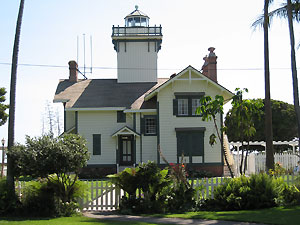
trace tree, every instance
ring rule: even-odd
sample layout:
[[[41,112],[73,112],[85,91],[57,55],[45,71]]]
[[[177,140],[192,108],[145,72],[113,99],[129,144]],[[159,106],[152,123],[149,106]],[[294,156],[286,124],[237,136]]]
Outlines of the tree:
[[[5,104],[4,103],[6,99],[5,96],[6,92],[5,88],[0,88],[0,126],[4,125],[6,123],[8,116],[9,115],[5,112],[9,107],[9,106]]]
[[[19,43],[21,30],[21,26],[23,14],[25,0],[20,0],[20,4],[19,9],[17,22],[14,42],[12,60],[11,75],[10,96],[9,118],[8,131],[8,149],[12,148],[14,145],[15,123],[16,91],[17,68],[18,62]],[[8,155],[7,162],[7,184],[12,195],[15,193],[14,183],[13,162],[11,160],[9,156]]]
[[[13,159],[14,170],[17,177],[22,175],[27,176],[46,178],[48,182],[54,184],[57,188],[58,195],[63,202],[70,202],[72,190],[77,180],[80,169],[85,166],[89,158],[89,154],[85,139],[78,135],[74,134],[66,134],[55,138],[51,135],[31,138],[27,135],[25,145],[18,145],[9,150],[7,154]],[[72,177],[74,173],[76,177]]]
[[[268,16],[269,16],[270,20],[270,22],[273,17],[277,16],[281,18],[287,18],[288,20],[289,31],[291,50],[291,66],[292,74],[293,86],[293,90],[294,106],[297,118],[297,122],[298,130],[297,128],[298,136],[298,144],[300,147],[300,116],[299,95],[298,85],[297,70],[296,62],[295,49],[295,43],[293,23],[293,19],[297,21],[298,23],[300,20],[300,1],[298,0],[287,0],[287,3],[285,4],[281,7],[270,12]],[[260,18],[254,23],[257,25],[261,24],[262,22],[261,18]]]
[[[272,119],[271,103],[270,92],[270,79],[269,56],[269,42],[268,38],[269,22],[269,13],[268,15],[269,8],[269,4],[274,0],[265,0],[264,3],[263,16],[259,19],[263,22],[258,24],[256,20],[252,25],[254,28],[261,24],[263,26],[264,34],[264,66],[265,88],[265,118],[266,148],[266,168],[268,172],[271,168],[273,171],[274,167],[274,157],[273,142]]]
[[[262,101],[248,100],[250,99],[243,100],[243,93],[249,91],[246,89],[242,90],[237,87],[236,93],[232,101],[232,109],[227,113],[225,123],[226,128],[226,132],[234,135],[238,140],[242,141],[242,149],[240,169],[240,174],[245,173],[246,167],[247,158],[249,150],[249,143],[251,138],[255,135],[256,131],[254,123],[254,117],[256,116],[259,121],[261,113],[260,109],[263,106]],[[244,151],[245,147],[244,145],[244,141],[248,142],[246,155],[245,157],[245,161],[243,164],[244,156]],[[228,123],[228,117],[232,118]],[[242,169],[244,164],[244,173]],[[231,127],[227,127],[228,124]]]
[[[220,132],[224,131],[222,120],[220,127],[217,125],[217,121],[216,116],[224,113],[223,112],[224,99],[222,96],[216,95],[214,100],[209,96],[205,96],[200,99],[200,107],[197,108],[196,113],[197,114],[202,116],[202,121],[209,121],[213,120],[217,135],[217,137],[214,133],[210,135],[209,141],[210,145],[214,145],[216,142],[216,138],[218,138],[220,142],[221,146],[221,150],[228,168],[231,176],[233,179],[234,175],[228,161],[227,156],[224,149],[222,138]]]
[[[291,53],[291,65],[292,71],[293,87],[293,91],[294,103],[295,111],[297,116],[298,132],[298,146],[300,146],[300,116],[299,97],[298,85],[297,70],[296,61],[295,50],[295,46],[294,33],[292,17],[292,11],[291,0],[287,0],[287,8],[288,20],[290,37]]]
[[[296,112],[295,114],[294,106],[285,102],[280,101],[276,100],[271,100],[272,117],[273,117],[272,123],[273,131],[273,139],[276,141],[289,141],[294,139],[297,135]],[[254,127],[256,131],[255,136],[250,137],[250,141],[264,141],[266,137],[265,130],[265,124],[260,121],[264,121],[265,116],[264,101],[263,99],[253,99],[249,100],[263,105],[257,112],[253,113],[252,118],[254,123]],[[225,118],[225,125],[227,129],[226,131],[229,141],[245,141],[239,134],[236,130],[236,122],[238,119],[231,109],[228,112]]]

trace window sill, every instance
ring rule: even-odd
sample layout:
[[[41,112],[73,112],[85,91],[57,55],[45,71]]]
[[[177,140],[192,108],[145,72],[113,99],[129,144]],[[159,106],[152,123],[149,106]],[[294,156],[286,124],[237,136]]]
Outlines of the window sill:
[[[157,136],[156,132],[155,134],[146,134],[145,132],[144,136]]]

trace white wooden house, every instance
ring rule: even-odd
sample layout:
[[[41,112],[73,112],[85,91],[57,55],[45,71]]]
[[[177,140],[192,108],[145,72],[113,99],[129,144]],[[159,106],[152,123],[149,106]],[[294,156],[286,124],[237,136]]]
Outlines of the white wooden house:
[[[215,130],[212,122],[203,122],[199,116],[194,113],[199,104],[199,99],[205,95],[221,95],[228,100],[233,94],[217,82],[216,57],[213,48],[209,48],[209,55],[204,58],[205,62],[201,72],[190,65],[177,74],[173,74],[170,78],[157,78],[157,55],[161,47],[162,39],[162,26],[149,26],[149,17],[137,9],[125,17],[125,27],[113,26],[112,41],[117,54],[118,68],[117,79],[78,79],[78,70],[76,61],[69,61],[69,79],[60,80],[55,94],[54,101],[64,103],[64,126],[65,132],[77,133],[86,138],[91,156],[87,166],[82,172],[97,176],[116,172],[123,167],[136,165],[149,160],[155,161],[160,165],[164,164],[157,150],[158,144],[166,159],[171,163],[178,163],[183,151],[185,156],[185,161],[189,166],[199,170],[211,171],[216,175],[223,175],[223,160],[220,143],[213,146],[209,145],[209,137]],[[222,114],[218,118],[218,123],[222,122]]]

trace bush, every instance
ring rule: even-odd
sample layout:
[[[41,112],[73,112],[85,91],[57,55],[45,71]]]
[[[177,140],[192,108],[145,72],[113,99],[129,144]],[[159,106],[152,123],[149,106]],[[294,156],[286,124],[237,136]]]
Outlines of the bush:
[[[25,216],[31,215],[29,216],[70,216],[76,213],[79,208],[77,201],[78,197],[82,197],[86,194],[87,186],[82,182],[77,180],[73,186],[71,190],[66,187],[63,188],[64,192],[68,191],[70,197],[70,201],[64,201],[61,199],[60,192],[63,190],[57,191],[61,188],[58,182],[55,182],[55,178],[54,180],[50,181],[44,179],[37,181],[31,181],[26,183],[21,200],[22,204],[22,214]]]
[[[252,209],[256,209],[267,208],[276,206],[276,202],[275,199],[279,197],[280,187],[285,184],[282,179],[276,179],[273,177],[266,174],[259,174],[255,175],[252,175],[249,177],[242,176],[238,178],[229,179],[225,180],[224,184],[220,186],[215,188],[214,193],[214,199],[209,199],[205,201],[203,207],[211,210],[233,210]]]
[[[300,192],[298,188],[294,185],[288,185],[285,183],[280,189],[278,198],[276,198],[276,203],[281,206],[299,205],[300,203]]]
[[[108,176],[111,180],[112,183],[117,184],[115,185],[129,194],[121,198],[120,205],[120,209],[122,213],[160,213],[165,212],[166,204],[166,191],[168,190],[170,181],[167,177],[168,173],[168,170],[160,170],[155,162],[150,162],[141,164],[136,168],[127,168],[120,173]],[[141,192],[141,196],[137,196],[137,192]]]
[[[4,215],[6,216],[15,212],[15,210],[19,208],[20,204],[20,203],[16,194],[14,193],[12,194],[11,195],[7,186],[6,179],[0,178],[0,215]]]
[[[27,182],[22,193],[22,199],[21,197],[22,207],[22,215],[25,216],[56,216],[57,214],[55,198],[53,191],[48,187],[47,182],[46,180],[41,180],[40,182],[37,181],[33,181]]]
[[[284,175],[289,173],[290,172],[283,167],[282,166],[280,163],[275,163],[274,166],[274,170],[271,169],[269,170],[269,174],[277,177]]]
[[[136,168],[128,168],[118,174],[110,175],[108,176],[115,185],[129,194],[124,196],[123,196],[120,202],[120,209],[122,213],[158,213],[186,211],[187,210],[194,206],[194,196],[195,192],[193,188],[190,187],[186,179],[186,174],[183,165],[175,165],[170,172],[166,169],[161,170],[156,163],[150,161],[147,163],[142,163]],[[137,195],[139,191],[141,194]]]

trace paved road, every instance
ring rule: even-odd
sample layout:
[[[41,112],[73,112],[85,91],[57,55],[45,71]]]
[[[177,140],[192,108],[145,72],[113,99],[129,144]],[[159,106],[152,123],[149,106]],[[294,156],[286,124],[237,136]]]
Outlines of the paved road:
[[[127,221],[144,222],[148,223],[167,224],[175,224],[186,225],[190,224],[197,225],[264,225],[262,224],[253,223],[241,222],[228,221],[214,220],[190,219],[174,218],[162,218],[144,217],[140,216],[124,215],[116,214],[112,212],[85,212],[84,215],[91,218],[95,218],[103,220],[108,220]]]

